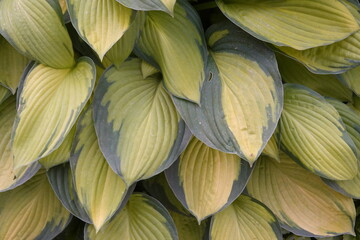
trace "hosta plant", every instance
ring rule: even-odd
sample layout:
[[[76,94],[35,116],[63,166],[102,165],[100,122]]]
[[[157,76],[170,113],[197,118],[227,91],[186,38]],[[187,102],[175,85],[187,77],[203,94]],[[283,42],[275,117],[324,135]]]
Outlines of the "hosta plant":
[[[334,239],[350,240],[360,238],[359,202],[360,192],[360,5],[357,0],[197,0],[0,0],[0,239],[53,239],[210,240]]]

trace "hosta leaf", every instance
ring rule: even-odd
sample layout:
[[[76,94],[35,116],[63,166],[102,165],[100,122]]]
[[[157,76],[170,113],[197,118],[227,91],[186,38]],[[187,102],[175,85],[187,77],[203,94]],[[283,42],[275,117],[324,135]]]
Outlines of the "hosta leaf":
[[[275,132],[272,137],[269,140],[262,153],[262,154],[272,158],[279,161],[279,140],[278,140]]]
[[[108,223],[96,234],[95,229],[92,225],[87,225],[85,228],[85,240],[100,240],[102,239],[107,240],[123,239],[152,240],[177,240],[178,238],[174,223],[170,215],[164,207],[155,199],[144,194],[138,193],[132,195],[124,208]]]
[[[170,211],[171,216],[174,221],[178,234],[179,240],[197,240],[206,239],[206,222],[202,222],[199,226],[197,219],[191,216],[187,216],[176,212]]]
[[[158,10],[166,12],[172,15],[173,15],[174,8],[176,1],[177,0],[115,0],[126,6],[132,9],[146,11],[151,11]]]
[[[25,68],[29,62],[29,59],[28,59],[19,53],[0,35],[0,84],[9,89],[14,94],[18,86],[23,72]]]
[[[46,157],[39,160],[40,164],[47,169],[49,169],[53,167],[61,164],[65,162],[69,161],[71,150],[72,145],[75,133],[75,127],[73,127],[67,135],[62,143],[59,148]]]
[[[250,239],[265,240],[271,240],[282,239],[281,229],[276,218],[268,208],[258,201],[245,195],[242,195],[235,200],[232,204],[222,211],[214,215],[212,219],[210,231],[210,240],[217,240],[226,239],[231,240],[246,240]]]
[[[101,228],[103,224],[111,218],[119,207],[126,194],[126,185],[122,179],[111,169],[100,151],[92,117],[92,108],[89,108],[83,115],[79,121],[72,151],[72,157],[70,158],[70,162],[74,178],[75,188],[80,202],[88,214],[97,231]]]
[[[227,154],[211,148],[207,146],[196,138],[193,138],[186,149],[181,155],[178,161],[176,162],[165,172],[170,185],[177,197],[188,210],[196,217],[199,222],[211,215],[212,215],[228,205],[238,197],[245,187],[251,173],[251,169],[247,163],[241,162],[241,159],[236,155]]]
[[[315,74],[311,72],[304,66],[296,61],[282,55],[281,53],[276,56],[278,61],[279,69],[283,81],[290,83],[300,84],[310,88],[318,93],[323,96],[331,97],[336,98],[342,101],[352,101],[352,93],[350,89],[349,89],[338,80],[335,75],[331,75]]]
[[[12,127],[16,116],[16,104],[15,97],[9,97],[5,102],[0,105],[0,144],[0,192],[6,191],[20,185],[25,182],[29,179],[39,170],[40,166],[38,163],[35,163],[18,169],[14,171],[13,168],[13,158],[11,150],[11,143],[10,143]]]
[[[176,111],[170,96],[166,91],[159,78],[153,76],[143,79],[141,71],[141,60],[137,59],[130,59],[124,63],[119,67],[113,66],[107,69],[100,80],[95,92],[94,105],[94,112],[95,126],[99,140],[100,147],[106,159],[113,170],[123,178],[128,186],[139,180],[148,178],[162,171],[171,165],[176,159],[186,145],[188,138],[185,125]]]
[[[105,62],[107,60],[112,63],[118,66],[126,60],[129,56],[133,50],[137,39],[144,24],[145,18],[145,14],[141,12],[138,12],[133,22],[129,27],[127,31],[124,34],[111,48],[107,53],[104,58]]]
[[[277,47],[280,51],[305,65],[308,69],[310,71],[317,74],[339,74],[344,72],[359,65],[360,65],[360,30],[341,41],[328,45],[309,49],[301,51],[287,47]]]
[[[231,23],[222,23],[209,28],[207,34],[208,42],[211,49],[208,64],[209,80],[204,83],[201,95],[200,107],[192,103],[180,99],[174,98],[175,105],[192,132],[195,136],[209,146],[224,152],[237,154],[252,164],[260,154],[274,131],[279,118],[282,107],[282,87],[280,75],[278,71],[275,56],[263,43],[253,38]]]
[[[149,12],[146,18],[144,27],[140,34],[140,38],[137,44],[137,53],[154,65],[158,65],[161,69],[163,74],[165,87],[175,96],[195,102],[199,104],[200,98],[200,90],[205,77],[204,69],[206,64],[206,47],[201,22],[197,13],[187,1],[182,0],[178,0],[175,6],[174,17],[162,12]]]
[[[339,113],[345,125],[346,130],[353,141],[356,147],[358,155],[360,152],[360,113],[358,113],[345,104],[339,101],[332,99],[326,99]],[[356,175],[353,179],[349,180],[341,181],[334,181],[323,179],[329,186],[343,194],[349,196],[353,198],[360,198],[360,162],[358,159],[357,163],[358,167],[358,171]]]
[[[0,86],[0,104],[2,104],[10,95],[11,97],[11,93],[10,90],[6,88],[1,85]]]
[[[152,196],[156,198],[157,200],[161,202],[161,204],[169,210],[179,213],[183,215],[191,215],[188,211],[181,203],[176,197],[173,192],[169,185],[164,172],[161,173],[153,177],[142,182],[142,184],[146,191],[147,192]]]
[[[347,86],[357,95],[360,96],[360,67],[356,67],[356,68],[351,69],[338,76],[339,79]]]
[[[34,177],[24,184],[8,192],[0,193],[0,220],[1,224],[0,229],[0,239],[41,239],[45,240],[53,238],[63,230],[71,219],[71,214],[63,207],[61,203],[56,197],[46,177],[45,171],[41,170]]]
[[[310,0],[285,0],[281,1],[263,0],[217,0],[216,2],[221,10],[229,19],[249,33],[261,40],[272,43],[279,46],[288,46],[300,50],[326,45],[336,42],[345,38],[355,31],[359,30],[359,25],[355,17],[342,1],[336,0],[333,1],[321,0],[314,1]]]
[[[64,15],[67,10],[67,7],[66,0],[58,0],[61,8],[62,10],[62,12]]]
[[[150,76],[159,72],[160,72],[159,70],[150,64],[145,61],[142,61],[141,66],[141,70],[143,78],[146,78]]]
[[[264,203],[276,216],[284,228],[296,234],[304,236],[334,236],[346,233],[353,234],[353,228],[355,216],[355,208],[352,199],[344,196],[328,187],[320,178],[298,165],[282,152],[280,157],[281,161],[280,163],[270,158],[262,157],[256,165],[251,178],[247,186],[247,190],[250,195]]]
[[[47,172],[47,176],[52,187],[56,195],[63,205],[69,211],[75,216],[83,221],[87,223],[92,223],[85,209],[80,202],[73,183],[72,173],[69,162],[50,168]]]
[[[71,19],[73,25],[83,40],[89,44],[102,60],[107,51],[122,37],[124,33],[130,26],[134,12],[130,9],[125,7],[114,0],[67,0],[68,9]]]
[[[95,67],[92,61],[87,56],[79,59],[74,68],[64,69],[54,69],[41,64],[34,66],[26,76],[20,87],[22,90],[19,96],[19,102],[18,113],[15,124],[12,137],[13,141],[14,167],[17,168],[28,164],[48,155],[60,145],[72,127],[81,111],[91,94],[95,79]]]
[[[75,66],[74,55],[71,40],[64,25],[61,9],[58,0],[2,0],[0,3],[0,33],[21,53],[41,63],[54,68],[69,68]]]
[[[285,90],[284,109],[280,121],[281,143],[285,150],[297,161],[309,170],[323,177],[334,180],[348,180],[354,178],[357,172],[357,168],[356,147],[346,131],[340,116],[334,107],[325,100],[322,96],[308,88],[301,85],[291,84],[285,84]]]

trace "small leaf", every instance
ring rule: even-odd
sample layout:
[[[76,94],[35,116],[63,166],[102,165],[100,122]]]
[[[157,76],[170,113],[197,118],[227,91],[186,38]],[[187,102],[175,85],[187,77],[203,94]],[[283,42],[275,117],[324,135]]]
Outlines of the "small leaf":
[[[210,231],[210,240],[220,240],[224,239],[233,240],[246,240],[250,239],[265,240],[275,240],[277,239],[282,240],[281,229],[277,220],[273,213],[264,205],[258,201],[243,194],[232,203],[232,204],[222,211],[214,215],[212,219]]]
[[[317,236],[335,236],[347,233],[354,234],[353,229],[355,218],[355,207],[351,198],[346,197],[330,188],[318,177],[295,163],[290,157],[283,153],[280,154],[280,163],[268,157],[263,157],[259,160],[247,185],[247,190],[250,195],[265,204],[276,216],[281,224],[285,229],[302,236],[312,237]]]
[[[133,14],[134,13],[131,9],[127,8],[113,0],[67,0],[67,4],[72,24],[84,41],[87,42],[98,55],[101,61],[102,60],[107,51],[121,38],[132,22]]]
[[[276,137],[276,133],[274,133],[268,142],[263,151],[262,154],[272,158],[278,161],[280,161],[279,154],[279,141],[277,135]]]
[[[344,123],[346,130],[353,141],[356,147],[357,153],[358,155],[360,152],[360,114],[345,104],[341,102],[334,99],[326,99],[339,113]],[[357,163],[358,167],[358,171],[356,175],[353,179],[349,180],[341,181],[334,181],[323,179],[329,186],[343,194],[350,197],[360,199],[360,162],[358,159]]]
[[[300,50],[326,45],[336,42],[345,38],[359,29],[359,25],[356,18],[348,8],[343,1],[336,0],[332,1],[322,0],[285,0],[281,1],[261,0],[217,0],[216,2],[221,10],[229,19],[249,33],[260,40],[272,43],[278,46],[288,46]]]
[[[64,25],[61,7],[57,0],[2,0],[0,3],[0,33],[21,53],[36,61],[54,68],[70,68],[75,65],[74,56],[71,40]]]
[[[86,225],[85,230],[85,240],[132,239],[163,240],[177,240],[178,238],[175,225],[170,215],[164,207],[155,199],[144,194],[138,193],[132,195],[124,208],[108,223],[96,234],[95,229],[92,225]]]
[[[61,203],[56,197],[52,189],[47,180],[45,172],[46,171],[40,170],[38,174],[34,176],[31,180],[11,191],[0,193],[0,239],[52,239],[64,229],[71,219],[71,214],[63,207]]]
[[[0,87],[0,104],[2,104],[7,98],[11,96],[11,93],[9,89],[4,87],[1,84]]]
[[[1,135],[0,142],[0,193],[14,188],[22,184],[35,175],[38,170],[39,170],[40,166],[37,162],[30,165],[20,168],[14,171],[13,166],[13,156],[11,150],[11,143],[10,143],[12,127],[16,116],[16,99],[12,96],[0,105],[0,137]]]
[[[25,68],[29,63],[29,59],[22,55],[7,42],[5,38],[0,35],[0,84],[9,89],[14,94],[18,86],[23,72]]]
[[[349,89],[337,79],[338,78],[334,75],[315,74],[311,72],[304,66],[296,61],[284,56],[281,53],[276,55],[281,75],[284,82],[291,83],[300,84],[312,89],[318,93],[323,96],[336,98],[342,101],[352,101],[352,93],[350,89]]]
[[[328,179],[337,180],[348,180],[353,178],[357,173],[357,165],[356,148],[353,142],[347,133],[341,118],[335,108],[328,103],[322,96],[308,88],[301,85],[291,84],[285,84],[285,90],[284,109],[280,121],[281,143],[283,148],[297,161],[310,171]]]
[[[174,8],[176,1],[177,0],[115,0],[117,1],[124,5],[132,9],[144,11],[153,11],[158,10],[166,12],[172,15],[173,15]]]
[[[338,75],[338,78],[349,88],[357,95],[360,96],[360,67],[356,67],[345,72],[340,75]]]
[[[86,57],[79,59],[74,68],[66,69],[54,69],[41,64],[33,66],[21,84],[20,88],[18,112],[16,119],[12,136],[13,143],[12,148],[14,156],[14,167],[17,168],[31,163],[48,155],[59,147],[72,127],[85,104],[91,95],[95,79],[95,67],[93,61]]]
[[[95,91],[94,106],[94,113],[95,125],[100,147],[105,157],[109,164],[116,173],[122,177],[128,186],[137,181],[148,178],[162,171],[167,168],[174,162],[186,145],[189,139],[185,125],[176,111],[170,96],[166,91],[159,79],[153,76],[143,79],[141,69],[141,60],[137,59],[130,59],[121,65],[120,67],[112,66],[104,73]]]
[[[120,206],[126,194],[126,185],[122,179],[117,175],[113,171],[107,163],[100,150],[97,137],[95,131],[92,116],[92,108],[88,108],[83,114],[78,123],[76,135],[72,151],[72,156],[70,160],[74,181],[76,191],[80,202],[89,216],[97,231],[112,217]]]
[[[228,205],[238,197],[245,187],[251,173],[251,169],[247,163],[241,162],[241,159],[236,155],[227,154],[211,148],[207,146],[196,138],[193,138],[185,150],[181,155],[178,161],[173,164],[169,169],[165,171],[170,186],[177,197],[182,203],[197,219],[200,222],[207,217],[216,213]]]
[[[277,67],[275,56],[263,43],[253,38],[231,23],[220,23],[211,27],[207,32],[208,43],[211,49],[208,64],[209,80],[205,82],[201,94],[200,106],[184,100],[174,97],[174,102],[180,114],[195,136],[209,146],[224,152],[237,154],[252,165],[262,151],[274,131],[281,113],[283,102],[282,98],[283,92],[281,80]]]
[[[164,78],[164,83],[167,90],[172,94],[178,97],[197,103],[200,101],[200,92],[205,76],[206,57],[207,53],[206,48],[206,44],[203,35],[203,31],[200,19],[197,13],[187,1],[183,0],[178,0],[175,6],[174,18],[165,13],[153,11],[148,13],[146,18],[144,27],[141,32],[140,38],[137,44],[136,53],[152,64],[161,68]]]
[[[206,233],[207,235],[206,228],[206,222],[202,222],[199,226],[197,219],[191,216],[187,216],[176,212],[170,211],[170,214],[175,223],[179,238],[179,240],[197,240],[206,239]]]

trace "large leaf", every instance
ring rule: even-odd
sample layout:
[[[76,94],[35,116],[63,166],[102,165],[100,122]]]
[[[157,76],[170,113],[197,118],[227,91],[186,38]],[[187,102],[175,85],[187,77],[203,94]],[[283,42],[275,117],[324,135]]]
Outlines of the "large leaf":
[[[39,162],[41,165],[47,169],[49,169],[53,167],[69,161],[72,146],[76,128],[74,126],[67,135],[63,142],[62,143],[59,148],[58,148],[49,155],[44,158],[40,159]]]
[[[274,131],[282,109],[282,97],[283,93],[280,75],[278,71],[275,56],[263,43],[253,38],[231,23],[223,23],[212,26],[207,32],[208,43],[211,49],[208,64],[209,80],[204,83],[201,95],[200,106],[174,97],[174,102],[181,115],[195,136],[209,146],[224,152],[237,154],[252,164],[260,154]]]
[[[89,44],[102,60],[107,51],[121,38],[132,22],[132,16],[134,12],[130,9],[125,7],[114,0],[67,0],[68,9],[72,23],[83,40]]]
[[[342,101],[352,101],[352,93],[350,89],[349,89],[337,79],[335,75],[315,74],[311,72],[304,66],[296,61],[282,55],[282,54],[276,55],[281,75],[284,82],[291,83],[300,84],[310,88],[318,93],[323,96],[331,97],[336,98]]]
[[[310,71],[317,74],[339,74],[344,72],[359,65],[360,65],[360,30],[341,41],[328,45],[309,49],[301,51],[288,47],[277,47],[280,51],[305,65],[308,69]]]
[[[222,211],[214,215],[212,219],[210,231],[210,240],[220,240],[224,239],[231,240],[247,240],[251,239],[262,240],[275,240],[277,239],[282,240],[281,230],[278,222],[275,216],[268,208],[258,201],[245,195],[242,195],[232,203],[232,204]]]
[[[126,194],[126,185],[122,179],[112,170],[106,161],[101,152],[98,144],[98,140],[95,131],[92,116],[93,112],[91,107],[84,112],[84,113],[78,123],[76,135],[72,151],[72,157],[70,158],[70,162],[74,179],[75,188],[80,202],[89,216],[97,231],[102,227],[105,222],[109,220],[120,206],[123,199]]]
[[[139,180],[148,178],[162,171],[171,165],[179,155],[189,139],[185,125],[176,111],[170,96],[166,91],[158,77],[154,75],[144,79],[141,70],[141,60],[137,59],[130,59],[124,63],[119,67],[113,66],[109,68],[103,75],[95,91],[94,106],[94,112],[95,126],[99,141],[100,147],[106,159],[113,170],[123,178],[128,186]]]
[[[75,64],[71,40],[67,32],[63,22],[62,12],[58,0],[2,0],[0,3],[0,33],[21,53],[41,63],[54,68],[66,68],[73,67]]]
[[[206,229],[207,231],[207,226],[205,221],[203,222],[199,225],[197,221],[194,217],[181,214],[176,212],[170,211],[171,216],[174,221],[178,234],[179,240],[199,240],[206,239],[207,234]]]
[[[175,6],[174,18],[165,13],[153,11],[148,13],[143,30],[141,32],[140,38],[137,45],[137,53],[143,57],[154,65],[158,65],[161,69],[163,74],[165,87],[175,96],[192,101],[196,103],[200,103],[200,92],[205,76],[204,70],[206,63],[206,44],[203,35],[202,25],[197,13],[187,1],[183,0],[178,0]]]
[[[158,10],[166,12],[172,15],[173,15],[174,8],[176,1],[177,0],[115,0],[126,6],[132,9],[146,11],[153,11]]]
[[[9,89],[14,94],[19,84],[23,71],[29,62],[29,60],[18,52],[0,35],[0,84]]]
[[[346,131],[340,116],[334,107],[325,100],[322,96],[308,88],[301,85],[291,84],[285,84],[285,91],[284,109],[280,121],[281,143],[285,150],[297,161],[309,170],[325,178],[336,180],[348,180],[353,178],[357,173],[357,166],[356,147]]]
[[[251,173],[251,170],[248,163],[244,162],[236,155],[227,154],[210,148],[194,137],[190,142],[186,149],[181,155],[178,161],[176,162],[165,172],[170,186],[177,197],[188,210],[196,217],[199,222],[230,204],[238,197],[245,187]]]
[[[285,0],[281,1],[263,0],[217,0],[216,2],[221,10],[229,19],[249,33],[261,40],[272,43],[279,46],[289,46],[298,50],[302,50],[319,46],[328,45],[343,39],[359,29],[359,25],[355,17],[344,3],[340,0],[335,0],[331,1],[325,0]]]
[[[353,234],[353,230],[355,215],[355,208],[352,199],[344,196],[328,187],[320,178],[298,165],[282,152],[280,163],[270,158],[264,157],[260,159],[255,168],[246,189],[250,195],[259,200],[269,207],[276,216],[284,228],[296,234],[304,236],[334,236],[346,233]]]
[[[351,69],[338,76],[339,79],[347,86],[357,95],[360,96],[360,67],[356,67],[356,68]]]
[[[71,214],[63,207],[61,203],[56,197],[46,177],[45,171],[40,170],[40,172],[27,182],[13,190],[6,192],[0,194],[0,239],[37,239],[45,240],[53,238],[63,230],[71,219]]]
[[[15,97],[9,97],[5,102],[0,105],[0,144],[0,192],[6,191],[20,185],[25,182],[29,179],[39,170],[40,166],[38,163],[36,163],[17,169],[14,172],[13,165],[13,156],[11,150],[11,134],[12,128],[16,115],[16,104]]]
[[[145,14],[141,12],[138,12],[133,22],[129,27],[127,31],[124,34],[111,48],[107,53],[104,58],[104,61],[106,61],[114,64],[118,66],[126,60],[129,56],[133,50],[136,42],[139,36],[141,30],[144,24],[145,18]],[[111,65],[110,63],[109,66]]]
[[[95,229],[92,225],[87,225],[85,228],[85,240],[99,240],[103,239],[106,240],[125,239],[148,240],[177,240],[178,238],[174,223],[170,215],[167,211],[157,200],[144,194],[137,193],[132,195],[124,208],[108,223],[96,234]]]
[[[69,162],[50,168],[47,172],[47,176],[50,183],[56,195],[66,209],[70,212],[75,216],[85,222],[90,224],[92,223],[89,216],[80,202],[77,193],[76,193],[72,176],[72,173]]]
[[[87,56],[79,59],[74,68],[64,69],[54,69],[41,64],[33,66],[29,73],[25,77],[20,87],[18,112],[12,136],[13,140],[14,167],[17,168],[31,163],[48,155],[57,148],[58,148],[72,127],[81,111],[91,94],[95,79],[95,67],[92,61]]]
[[[332,106],[334,106],[339,113],[345,125],[346,130],[353,141],[354,141],[358,155],[360,152],[360,114],[345,104],[339,101],[332,99],[326,99]],[[326,183],[331,187],[339,192],[344,194],[353,198],[360,198],[360,162],[358,159],[357,163],[358,167],[358,171],[356,175],[353,179],[349,180],[341,181],[333,181],[324,179],[325,183]]]

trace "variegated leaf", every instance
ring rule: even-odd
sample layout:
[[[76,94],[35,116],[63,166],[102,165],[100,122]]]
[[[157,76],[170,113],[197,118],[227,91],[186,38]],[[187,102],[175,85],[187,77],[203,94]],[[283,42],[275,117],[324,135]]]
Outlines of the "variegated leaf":
[[[173,15],[174,8],[176,1],[177,0],[115,0],[117,1],[124,5],[132,9],[144,11],[154,11],[158,10],[166,12],[172,15]]]

